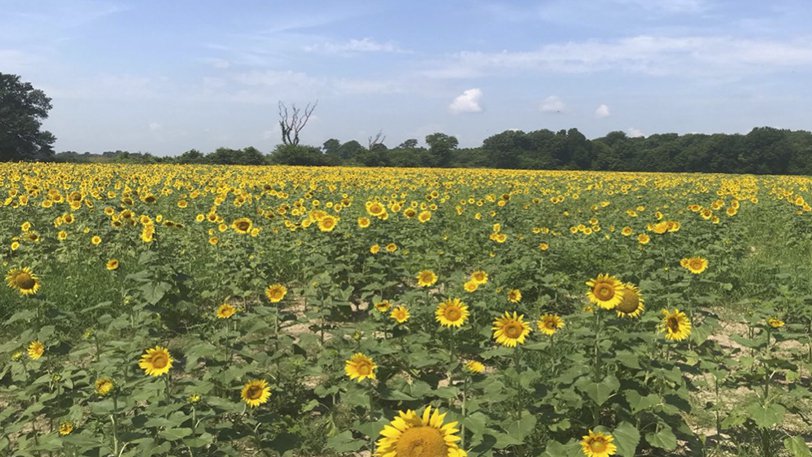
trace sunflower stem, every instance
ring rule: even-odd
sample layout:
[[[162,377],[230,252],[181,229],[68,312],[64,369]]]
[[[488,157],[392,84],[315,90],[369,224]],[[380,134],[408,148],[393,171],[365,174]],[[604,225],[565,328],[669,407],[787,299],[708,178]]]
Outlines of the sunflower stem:
[[[466,426],[465,428],[466,410],[466,406],[467,392],[469,377],[470,376],[466,375],[464,381],[462,392],[461,417],[461,431],[460,438],[461,436],[460,444],[460,448],[464,449]]]

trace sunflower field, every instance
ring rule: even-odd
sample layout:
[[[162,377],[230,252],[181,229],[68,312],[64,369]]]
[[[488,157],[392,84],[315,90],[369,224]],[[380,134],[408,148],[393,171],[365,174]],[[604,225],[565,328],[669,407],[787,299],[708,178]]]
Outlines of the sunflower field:
[[[812,456],[812,177],[479,170],[314,168],[153,165],[0,164],[0,318],[0,456],[355,456],[404,457]]]

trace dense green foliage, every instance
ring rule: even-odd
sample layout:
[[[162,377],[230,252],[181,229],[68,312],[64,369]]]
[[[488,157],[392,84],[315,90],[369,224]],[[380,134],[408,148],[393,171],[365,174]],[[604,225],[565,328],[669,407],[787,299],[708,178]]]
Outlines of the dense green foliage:
[[[124,151],[106,152],[100,155],[87,153],[65,152],[56,155],[56,160],[67,162],[157,163],[214,164],[278,164],[316,166],[437,167],[481,167],[515,169],[552,169],[585,170],[775,174],[812,174],[812,132],[759,127],[746,134],[657,134],[646,137],[630,137],[620,130],[590,141],[577,128],[555,132],[544,129],[531,132],[507,131],[488,137],[478,148],[459,148],[455,137],[440,132],[425,137],[426,147],[421,147],[417,139],[409,139],[391,149],[381,143],[365,147],[355,140],[342,143],[336,139],[328,139],[321,148],[301,145],[279,145],[266,156],[254,147],[241,149],[219,148],[208,155],[194,149],[175,157],[159,157],[146,153],[131,153]]]
[[[51,146],[56,139],[49,131],[41,131],[41,120],[47,118],[51,106],[51,99],[47,97],[43,91],[34,88],[30,83],[21,81],[19,76],[4,73],[0,72],[0,161],[23,160],[46,160],[54,155]]]

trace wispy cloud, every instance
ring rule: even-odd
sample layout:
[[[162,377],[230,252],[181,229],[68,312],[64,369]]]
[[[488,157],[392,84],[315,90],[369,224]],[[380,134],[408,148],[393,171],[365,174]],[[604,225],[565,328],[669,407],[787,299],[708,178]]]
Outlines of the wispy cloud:
[[[548,97],[541,103],[540,108],[541,112],[550,113],[560,114],[565,111],[566,107],[565,103],[557,96],[553,95]]]
[[[468,113],[481,112],[482,110],[479,102],[482,96],[482,91],[478,88],[472,88],[465,91],[454,99],[449,106],[449,110],[453,113],[457,114],[462,113]]]
[[[812,39],[808,38],[786,41],[745,39],[726,36],[722,37],[691,36],[685,37],[672,37],[641,35],[612,41],[592,40],[588,41],[548,44],[535,51],[505,51],[496,53],[463,51],[424,72],[426,76],[438,78],[467,78],[483,76],[507,70],[530,70],[550,72],[580,73],[615,70],[653,75],[694,75],[706,73],[733,73],[748,69],[767,72],[782,68],[812,66]]]
[[[407,52],[391,42],[386,42],[382,43],[369,38],[363,38],[361,39],[352,39],[348,41],[341,42],[327,41],[310,45],[306,45],[303,49],[307,52],[312,52],[330,54],[350,55],[360,53],[402,53]]]

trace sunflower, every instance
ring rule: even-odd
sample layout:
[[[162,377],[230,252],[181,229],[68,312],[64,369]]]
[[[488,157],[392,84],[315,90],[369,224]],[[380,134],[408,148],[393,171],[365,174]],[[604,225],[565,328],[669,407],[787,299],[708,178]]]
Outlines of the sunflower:
[[[357,220],[358,227],[364,229],[364,228],[368,228],[371,224],[370,218],[366,217],[359,217]]]
[[[58,430],[58,434],[61,436],[66,436],[72,433],[74,429],[74,424],[70,421],[64,421],[60,423]]]
[[[597,278],[587,281],[586,285],[591,288],[587,293],[587,297],[591,303],[595,304],[604,309],[610,310],[616,307],[622,301],[624,285],[616,278],[607,274],[599,274]]]
[[[616,446],[613,442],[614,439],[612,435],[601,433],[603,432],[594,432],[590,430],[588,435],[583,436],[581,443],[582,451],[586,457],[607,457],[616,454]]]
[[[331,215],[326,215],[321,218],[318,222],[318,227],[321,232],[331,232],[336,226],[339,220],[340,219],[336,217]]]
[[[691,273],[696,274],[700,274],[706,270],[708,266],[708,260],[704,258],[700,257],[683,258],[680,263],[684,268],[688,269]]]
[[[98,245],[102,242],[102,238],[100,236],[96,235],[91,238],[91,243],[94,245]]]
[[[371,246],[369,250],[371,254],[375,255],[379,253],[381,248],[379,244],[376,243]]]
[[[468,306],[457,298],[453,298],[440,303],[437,308],[435,313],[437,322],[438,322],[445,327],[461,327],[465,322],[469,314],[468,310]]]
[[[392,305],[390,301],[388,300],[382,300],[374,304],[375,309],[379,312],[384,313],[388,312],[391,309]]]
[[[242,234],[248,234],[253,227],[253,223],[250,218],[245,217],[241,217],[233,221],[231,225],[235,232]]]
[[[431,218],[432,214],[430,211],[423,211],[419,213],[418,218],[419,222],[424,223],[428,222]]]
[[[549,243],[545,242],[541,242],[538,246],[538,248],[542,251],[547,251],[549,248]]]
[[[391,311],[390,316],[393,320],[395,320],[398,324],[402,324],[407,322],[410,317],[410,313],[407,307],[401,305],[396,307]]]
[[[281,301],[286,295],[288,290],[284,285],[277,283],[268,286],[265,290],[265,294],[269,301],[273,303],[277,303]]]
[[[618,317],[638,318],[645,309],[643,297],[642,297],[638,288],[634,284],[626,283],[622,294],[622,301],[615,307]]]
[[[113,380],[107,377],[102,377],[95,381],[95,392],[101,396],[105,396],[109,394],[113,390],[115,386]]]
[[[215,314],[218,319],[227,319],[233,316],[237,311],[236,307],[228,303],[224,303],[219,306],[216,311]]]
[[[466,292],[472,293],[478,290],[479,285],[475,282],[470,280],[464,283],[463,287]]]
[[[256,407],[267,402],[271,393],[267,381],[258,379],[254,379],[247,382],[243,387],[241,391],[241,399],[250,407]]]
[[[510,290],[509,290],[507,295],[508,301],[512,303],[516,303],[520,302],[522,298],[522,294],[520,290],[518,289],[512,289]]]
[[[375,457],[466,457],[467,453],[458,446],[457,442],[461,439],[458,434],[457,421],[444,424],[445,414],[441,414],[437,408],[432,412],[431,406],[427,406],[423,412],[422,417],[412,410],[399,411],[399,415],[383,428],[381,432],[381,438],[376,442]]]
[[[433,271],[429,270],[421,270],[416,276],[418,283],[418,287],[429,287],[437,282],[438,277]]]
[[[638,235],[638,240],[639,244],[645,245],[649,243],[650,241],[650,237],[648,234],[642,233]]]
[[[669,225],[668,221],[663,221],[656,224],[650,224],[647,228],[648,230],[660,235],[664,234],[668,231],[669,227]]]
[[[27,353],[30,359],[35,360],[41,358],[45,351],[45,347],[43,343],[38,340],[33,340],[29,345],[27,349]]]
[[[114,258],[107,261],[106,265],[106,269],[112,271],[119,269],[120,263],[117,259]]]
[[[5,279],[8,286],[9,287],[16,290],[23,296],[33,295],[38,292],[41,286],[40,280],[36,274],[28,267],[23,267],[23,268],[11,269],[7,274]]]
[[[138,366],[143,369],[147,375],[156,377],[168,373],[172,366],[173,360],[166,347],[157,346],[146,350],[145,354],[142,355]]]
[[[478,271],[473,272],[470,277],[470,281],[474,282],[478,285],[482,285],[487,283],[488,281],[488,276],[486,272],[481,270],[476,270]]]
[[[676,341],[681,341],[686,339],[691,333],[691,322],[685,313],[678,310],[677,308],[672,311],[662,310],[663,318],[660,327],[660,331],[664,333],[666,339]]]
[[[526,336],[530,333],[531,329],[528,323],[523,321],[524,315],[519,315],[514,311],[512,315],[507,310],[503,315],[494,320],[492,329],[494,332],[493,337],[498,343],[508,347],[515,347],[519,344],[524,344]]]
[[[398,247],[396,243],[390,243],[386,245],[386,248],[387,252],[392,253],[396,252],[398,249]]]
[[[555,314],[543,314],[537,322],[537,326],[539,330],[547,335],[551,336],[555,334],[561,328],[565,327],[565,322],[559,315]]]
[[[349,360],[345,361],[345,373],[350,379],[359,382],[363,381],[365,379],[376,379],[375,371],[378,367],[371,358],[361,353],[355,353]]]
[[[776,329],[783,327],[785,324],[785,322],[775,317],[772,317],[767,320],[768,325],[773,328]]]
[[[473,374],[482,374],[485,370],[485,366],[481,362],[474,360],[469,360],[464,364],[465,370]]]
[[[632,235],[633,231],[632,227],[626,226],[621,230],[621,233],[622,235],[627,237]]]

